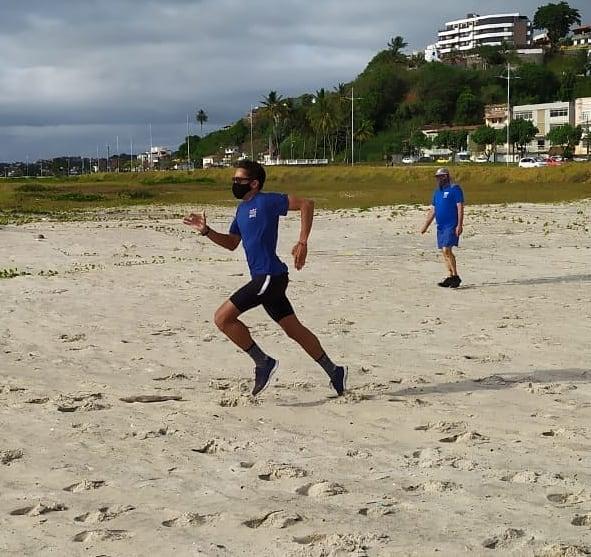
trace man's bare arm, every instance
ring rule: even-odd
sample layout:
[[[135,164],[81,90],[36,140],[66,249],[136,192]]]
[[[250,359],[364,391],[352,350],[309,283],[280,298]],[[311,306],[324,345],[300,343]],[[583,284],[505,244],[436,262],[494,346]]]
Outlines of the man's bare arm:
[[[203,211],[201,214],[197,214],[193,213],[183,219],[183,223],[198,231],[201,235],[206,236],[214,243],[224,248],[232,251],[236,249],[240,243],[241,237],[234,234],[226,234],[217,232],[207,225],[205,214]]]
[[[426,233],[429,227],[433,221],[435,216],[435,211],[434,206],[431,206],[427,215],[426,221],[421,229],[421,234],[422,234]]]
[[[307,255],[307,243],[311,232],[314,214],[314,203],[312,200],[289,195],[288,198],[290,211],[299,210],[301,215],[301,223],[299,240],[292,250],[292,254],[294,257],[294,263],[297,270],[302,269],[305,264]]]

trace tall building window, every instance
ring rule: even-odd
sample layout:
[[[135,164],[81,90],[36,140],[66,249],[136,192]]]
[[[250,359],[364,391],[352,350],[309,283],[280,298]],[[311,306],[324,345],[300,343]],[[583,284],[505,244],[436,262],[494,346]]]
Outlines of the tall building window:
[[[560,109],[551,109],[550,112],[550,116],[551,118],[568,116],[568,108],[562,108]]]
[[[516,120],[517,119],[529,120],[533,120],[533,112],[531,111],[525,111],[521,112],[516,112],[514,116]]]

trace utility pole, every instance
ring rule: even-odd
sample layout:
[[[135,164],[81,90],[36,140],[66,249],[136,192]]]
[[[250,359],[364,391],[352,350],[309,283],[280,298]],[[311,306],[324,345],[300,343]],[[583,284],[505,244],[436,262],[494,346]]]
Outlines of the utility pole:
[[[507,64],[507,76],[502,75],[497,77],[507,80],[507,131],[506,138],[507,142],[506,165],[509,166],[509,160],[510,138],[510,131],[511,115],[510,94],[511,72],[512,68],[509,62]],[[513,79],[521,79],[517,76],[513,76]]]
[[[250,109],[250,143],[251,157],[251,161],[254,161],[254,157],[253,136],[253,107],[251,104]]]
[[[133,172],[133,137],[130,137],[130,172]]]
[[[150,169],[152,169],[153,163],[153,157],[152,152],[153,148],[152,129],[151,121],[149,124],[150,145],[149,163]]]
[[[351,92],[351,97],[347,97],[345,98],[351,101],[351,166],[354,166],[354,101],[363,99],[360,97],[354,97],[354,88],[352,85]]]
[[[119,144],[119,138],[117,134],[116,139],[116,143],[117,159],[116,172],[119,173],[120,168],[119,161],[120,157]]]
[[[106,168],[106,172],[110,172],[110,145],[108,144],[106,145],[107,151],[107,157]]]
[[[190,134],[189,119],[189,115],[187,112],[187,170],[190,170],[191,165],[190,152]]]

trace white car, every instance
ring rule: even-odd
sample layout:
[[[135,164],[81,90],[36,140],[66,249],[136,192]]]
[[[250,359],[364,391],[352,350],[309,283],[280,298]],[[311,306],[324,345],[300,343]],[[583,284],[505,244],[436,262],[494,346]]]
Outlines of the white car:
[[[417,162],[415,158],[410,156],[406,156],[402,159],[402,163],[405,164],[413,164]]]
[[[474,162],[479,163],[486,163],[490,162],[486,155],[482,154],[481,154],[474,159]]]
[[[546,166],[545,160],[538,159],[534,157],[522,157],[517,165],[521,168],[538,168]]]

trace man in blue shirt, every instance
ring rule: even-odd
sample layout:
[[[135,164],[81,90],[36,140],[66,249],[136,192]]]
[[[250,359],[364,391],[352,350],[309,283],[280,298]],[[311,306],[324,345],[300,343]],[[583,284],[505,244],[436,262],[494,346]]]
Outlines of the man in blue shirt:
[[[422,235],[426,232],[435,218],[437,225],[437,247],[441,249],[448,275],[445,279],[437,284],[442,287],[458,288],[462,282],[457,271],[456,257],[453,252],[453,247],[459,245],[459,238],[463,232],[464,202],[463,192],[460,186],[452,182],[447,168],[439,168],[435,174],[438,186],[434,192],[430,209],[425,223],[421,230]]]
[[[284,194],[262,192],[266,177],[265,169],[258,162],[244,161],[237,165],[232,184],[232,190],[235,197],[242,200],[237,208],[235,217],[227,234],[217,232],[207,225],[205,214],[191,214],[182,221],[218,245],[234,251],[242,240],[252,280],[232,295],[215,313],[215,322],[218,328],[239,347],[251,356],[255,364],[255,382],[252,394],[256,396],[265,389],[278,366],[278,361],[265,353],[253,340],[249,330],[239,318],[241,314],[261,304],[271,318],[279,324],[288,336],[297,342],[327,373],[333,387],[340,397],[346,390],[347,368],[333,363],[323,349],[316,336],[299,321],[286,295],[289,280],[287,267],[276,254],[278,234],[279,217],[287,214],[288,210],[296,210],[301,212],[301,227],[299,240],[292,250],[295,268],[299,271],[305,265],[307,254],[307,244],[313,221],[314,203],[310,200]]]

